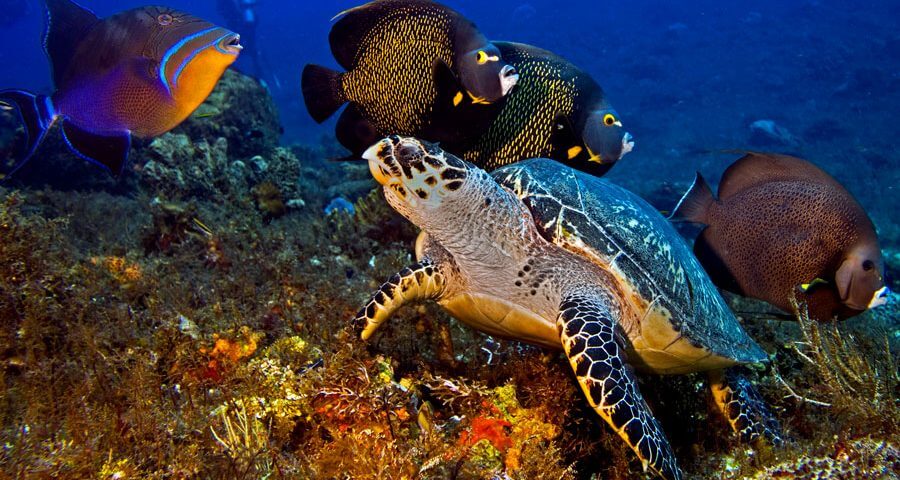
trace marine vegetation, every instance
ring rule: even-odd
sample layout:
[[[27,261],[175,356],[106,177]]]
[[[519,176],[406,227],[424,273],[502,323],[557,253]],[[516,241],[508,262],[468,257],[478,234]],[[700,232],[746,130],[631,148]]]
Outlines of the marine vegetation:
[[[215,92],[189,121],[192,126],[134,146],[133,171],[113,185],[104,172],[73,162],[64,144],[45,143],[40,158],[23,168],[17,182],[0,186],[0,452],[0,477],[132,479],[207,478],[516,479],[649,478],[622,439],[594,418],[565,357],[555,352],[483,335],[451,318],[433,303],[404,307],[368,342],[359,341],[350,320],[381,281],[411,262],[417,230],[388,206],[365,166],[328,162],[339,149],[334,142],[283,147],[273,144],[237,154],[248,129],[261,128],[270,100],[265,89],[240,74],[227,74],[221,87],[245,90],[239,115]],[[847,350],[823,346],[859,379],[828,380],[846,375],[838,362],[822,371],[813,344],[834,345],[830,325],[744,318],[741,325],[771,356],[773,366],[748,373],[794,443],[782,450],[742,443],[732,437],[729,424],[709,412],[708,380],[702,375],[641,376],[640,389],[666,433],[686,478],[766,478],[770,472],[802,472],[825,461],[878,479],[900,475],[896,459],[896,381],[883,378],[897,362],[897,301],[894,295],[888,304],[835,326]],[[253,189],[267,182],[277,187],[287,210],[275,217],[260,209]],[[325,216],[324,209],[336,196],[353,202],[353,214],[340,208]],[[799,325],[813,325],[820,333],[806,338]],[[255,120],[239,128],[231,120],[242,115]],[[36,174],[56,170],[73,181]],[[200,116],[217,108],[221,115]]]

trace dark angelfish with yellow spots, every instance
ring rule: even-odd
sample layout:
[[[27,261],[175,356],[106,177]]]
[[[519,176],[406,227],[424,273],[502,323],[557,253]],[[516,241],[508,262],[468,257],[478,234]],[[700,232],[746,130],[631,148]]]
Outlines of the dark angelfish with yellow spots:
[[[43,45],[50,61],[56,91],[48,97],[18,90],[0,90],[0,108],[17,110],[28,139],[25,156],[14,165],[12,172],[22,166],[34,153],[53,123],[61,123],[64,138],[72,152],[80,157],[105,167],[115,174],[119,174],[126,162],[132,136],[146,138],[160,135],[179,125],[204,101],[226,69],[234,62],[242,49],[239,35],[193,16],[164,7],[148,6],[125,11],[104,19],[69,0],[47,0],[47,26]]]
[[[431,1],[419,0],[377,0],[339,14],[329,36],[332,53],[346,72],[342,73],[316,65],[306,65],[302,77],[302,91],[309,114],[320,124],[331,116],[345,103],[350,103],[340,117],[336,130],[337,139],[358,157],[367,147],[386,134],[416,135],[435,141],[458,141],[476,134],[492,119],[478,114],[487,105],[502,99],[515,85],[518,77],[514,69],[504,62],[498,50],[471,22],[452,9]]]
[[[633,149],[634,143],[631,135],[625,131],[619,115],[608,102],[602,88],[586,73],[564,59],[548,51],[525,44],[506,42],[495,42],[503,59],[511,64],[520,75],[516,88],[502,105],[497,105],[496,118],[473,144],[463,145],[445,142],[444,147],[482,168],[492,169],[528,158],[551,158],[572,167],[597,176],[603,175],[619,160]]]
[[[692,186],[675,209],[673,218],[701,224],[705,227],[693,245],[696,255],[717,285],[733,292],[765,301],[789,313],[793,313],[792,297],[807,304],[810,317],[824,321],[847,318],[885,303],[889,292],[884,281],[884,263],[874,225],[862,207],[840,183],[810,162],[792,156],[764,153],[749,153],[730,166],[724,173],[716,197],[699,172]]]

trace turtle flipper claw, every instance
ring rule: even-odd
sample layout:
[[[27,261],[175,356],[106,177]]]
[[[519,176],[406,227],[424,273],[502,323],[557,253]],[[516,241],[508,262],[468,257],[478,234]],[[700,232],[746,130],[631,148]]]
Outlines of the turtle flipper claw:
[[[635,452],[644,465],[645,471],[648,467],[666,480],[676,480],[682,477],[670,445],[663,431],[643,399],[634,376],[625,363],[624,350],[617,340],[615,330],[617,323],[612,312],[600,299],[589,296],[572,295],[563,300],[557,319],[562,344],[584,393],[592,407]]]
[[[710,385],[716,405],[735,432],[744,442],[751,443],[762,437],[778,448],[783,446],[787,439],[780,426],[779,422],[769,410],[766,404],[752,384],[741,371],[741,367],[733,367],[729,369],[709,372]]]
[[[445,284],[444,276],[432,262],[426,259],[401,270],[392,276],[371,295],[369,300],[356,316],[353,321],[354,326],[361,329],[361,338],[366,341],[371,337],[381,324],[387,321],[402,305],[415,301],[427,299],[434,299],[440,296]]]

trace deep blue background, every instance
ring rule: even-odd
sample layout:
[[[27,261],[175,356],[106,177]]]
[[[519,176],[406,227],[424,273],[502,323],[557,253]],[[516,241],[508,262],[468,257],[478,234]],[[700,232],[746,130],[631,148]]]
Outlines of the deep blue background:
[[[900,109],[900,1],[748,1],[694,0],[677,2],[641,0],[622,2],[528,0],[524,1],[446,0],[448,4],[475,21],[488,37],[536,44],[561,54],[595,76],[637,140],[637,148],[610,176],[643,193],[665,187],[666,182],[687,183],[698,168],[714,180],[735,156],[713,154],[728,149],[757,148],[798,154],[817,162],[844,182],[869,207],[897,217],[888,199],[895,198],[900,180],[900,165],[895,145],[900,128],[896,112]],[[320,1],[260,0],[259,45],[272,69],[267,80],[280,106],[286,142],[313,142],[330,133],[334,122],[318,127],[308,117],[300,99],[299,74],[304,64],[311,62],[337,67],[326,44],[331,17],[342,10],[360,4],[361,0]],[[19,23],[0,32],[0,86],[50,90],[48,67],[39,45],[43,19],[36,0],[30,14]],[[758,119],[771,119],[792,133],[795,142],[783,145],[754,142],[749,125]],[[219,21],[214,1],[172,1],[168,4]],[[84,0],[84,4],[102,15],[142,4],[136,1]]]

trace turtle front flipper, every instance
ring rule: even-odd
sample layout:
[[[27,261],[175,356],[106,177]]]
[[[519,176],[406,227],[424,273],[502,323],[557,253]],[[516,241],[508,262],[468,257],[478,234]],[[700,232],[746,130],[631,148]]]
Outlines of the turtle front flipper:
[[[710,387],[716,405],[734,431],[739,435],[742,441],[749,443],[763,437],[775,446],[782,446],[785,441],[785,437],[778,421],[769,410],[765,402],[749,380],[745,377],[741,367],[734,367],[723,370],[716,370],[709,372]]]
[[[368,340],[379,326],[386,321],[403,305],[414,301],[439,298],[445,286],[445,277],[436,266],[427,258],[422,261],[405,268],[392,276],[375,291],[371,296],[365,307],[361,309],[354,320],[354,324],[364,326],[360,337],[364,340]]]
[[[681,473],[670,445],[664,433],[643,399],[633,374],[626,364],[624,349],[617,337],[615,330],[617,325],[612,310],[599,299],[586,295],[572,295],[562,301],[557,321],[563,347],[585,395],[593,408],[635,452],[642,462],[645,470],[649,467],[665,479],[681,479]]]

